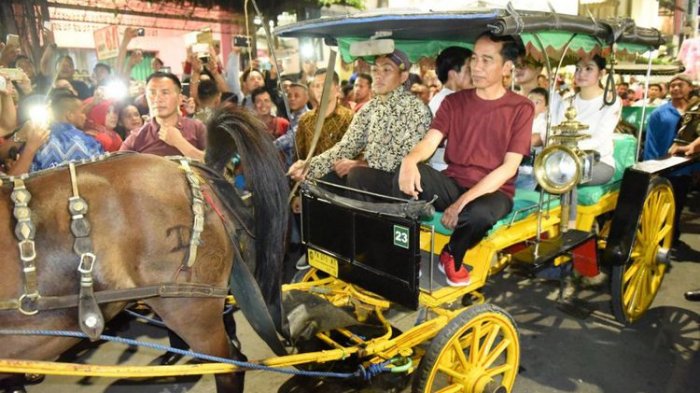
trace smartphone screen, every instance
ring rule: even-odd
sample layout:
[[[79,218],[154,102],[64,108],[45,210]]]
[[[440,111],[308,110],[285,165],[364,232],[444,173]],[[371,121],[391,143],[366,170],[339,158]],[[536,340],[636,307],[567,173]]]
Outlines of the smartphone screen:
[[[237,47],[246,47],[250,46],[249,40],[247,36],[234,36],[233,44]]]
[[[19,46],[19,36],[14,34],[8,34],[6,38],[6,45],[10,45]]]

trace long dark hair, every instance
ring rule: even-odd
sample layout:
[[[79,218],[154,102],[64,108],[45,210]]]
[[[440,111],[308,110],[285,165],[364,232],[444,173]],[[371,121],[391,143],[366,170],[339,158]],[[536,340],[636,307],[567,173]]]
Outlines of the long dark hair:
[[[269,306],[279,300],[288,215],[287,197],[289,192],[288,184],[279,155],[268,135],[265,125],[250,111],[231,105],[224,105],[213,114],[207,125],[207,147],[205,157],[205,164],[221,174],[235,153],[240,156],[247,187],[251,192],[254,208],[256,265],[254,275],[260,286],[263,296]]]

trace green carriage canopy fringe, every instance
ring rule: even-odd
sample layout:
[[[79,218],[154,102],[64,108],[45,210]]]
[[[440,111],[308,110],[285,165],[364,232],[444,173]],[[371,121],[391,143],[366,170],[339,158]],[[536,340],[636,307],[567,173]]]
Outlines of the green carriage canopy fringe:
[[[537,35],[549,58],[560,58],[568,41],[572,40],[566,57],[579,57],[584,54],[591,53],[600,53],[607,56],[610,51],[610,46],[596,39],[592,36],[559,31],[548,31],[537,33],[522,33],[520,36],[526,48],[528,54],[537,60],[542,60],[544,55],[536,38]],[[437,56],[441,51],[450,46],[455,46],[473,49],[473,42],[441,40],[394,40],[396,48],[406,53],[412,63],[418,62],[421,58]],[[345,64],[353,62],[356,58],[349,53],[350,45],[355,42],[368,40],[366,37],[337,37],[339,51]],[[625,57],[644,53],[655,48],[639,44],[622,42],[617,44],[617,56]],[[365,57],[365,60],[373,61],[373,58]]]

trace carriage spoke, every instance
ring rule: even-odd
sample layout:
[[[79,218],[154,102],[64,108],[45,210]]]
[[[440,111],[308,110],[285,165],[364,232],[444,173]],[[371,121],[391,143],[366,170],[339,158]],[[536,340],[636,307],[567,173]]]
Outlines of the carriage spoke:
[[[635,311],[638,307],[638,305],[643,298],[643,287],[642,289],[644,277],[646,270],[642,267],[638,275],[636,275],[634,282],[632,286],[632,296],[629,302],[627,309],[629,315],[634,315]]]
[[[623,280],[623,284],[628,282],[632,278],[633,278],[639,269],[642,264],[639,262],[633,262],[631,266],[625,271]]]
[[[640,299],[642,303],[640,306],[643,305],[646,300],[649,293],[650,287],[650,277],[651,275],[649,270],[646,266],[645,268],[643,268],[640,280]]]
[[[483,360],[488,354],[492,347],[497,337],[501,330],[499,325],[494,324],[488,333],[485,340],[482,344],[482,348],[480,349],[479,358]]]
[[[458,383],[456,383],[445,387],[435,392],[436,393],[454,393],[462,391],[462,390],[464,386]]]
[[[668,216],[669,212],[671,208],[671,204],[667,202],[665,202],[661,208],[661,212],[658,215],[659,220],[665,220]]]
[[[441,372],[446,375],[455,379],[459,380],[464,378],[464,375],[449,367],[445,366],[440,366],[438,369],[439,372]]]
[[[636,234],[636,244],[644,244],[644,240],[646,236],[646,232],[642,229],[645,228],[643,223],[641,227],[637,229]]]
[[[625,289],[624,296],[624,303],[628,305],[628,309],[633,303],[633,300],[635,300],[637,295],[638,289],[639,284],[640,274],[635,274],[630,281],[628,285]]]
[[[482,367],[489,368],[496,360],[508,347],[511,343],[510,339],[504,338],[495,348],[483,362]]]
[[[672,225],[670,224],[665,224],[659,231],[657,235],[657,240],[655,244],[659,244],[664,241],[664,240],[668,234],[672,229]]]
[[[479,343],[481,336],[481,324],[477,323],[474,328],[472,335],[472,341],[470,346],[469,359],[469,363],[473,364],[477,364],[477,356],[479,352]]]
[[[491,378],[492,378],[498,375],[504,374],[509,371],[513,369],[512,365],[508,363],[505,363],[497,367],[488,369],[485,371],[485,375]]]
[[[458,360],[462,367],[465,371],[469,370],[470,367],[468,362],[464,353],[464,349],[462,348],[461,344],[458,339],[457,341],[455,341],[453,345],[453,349],[455,352],[455,356],[457,360]]]

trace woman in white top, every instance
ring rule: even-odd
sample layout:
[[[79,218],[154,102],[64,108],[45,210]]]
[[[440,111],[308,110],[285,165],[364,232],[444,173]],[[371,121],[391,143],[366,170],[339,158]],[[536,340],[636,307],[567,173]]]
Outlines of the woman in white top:
[[[600,154],[600,161],[592,167],[592,180],[585,185],[597,185],[606,183],[611,180],[615,170],[615,161],[613,155],[613,134],[620,117],[621,105],[619,98],[611,105],[604,104],[604,91],[602,81],[606,74],[606,59],[597,54],[592,56],[586,56],[577,61],[574,79],[576,84],[581,90],[572,98],[572,103],[577,113],[577,120],[589,126],[585,132],[591,135],[590,137],[579,141],[579,148],[583,150],[594,150]],[[564,115],[567,105],[561,105],[559,119],[565,119]]]

